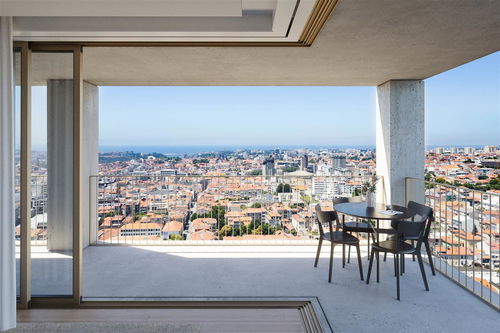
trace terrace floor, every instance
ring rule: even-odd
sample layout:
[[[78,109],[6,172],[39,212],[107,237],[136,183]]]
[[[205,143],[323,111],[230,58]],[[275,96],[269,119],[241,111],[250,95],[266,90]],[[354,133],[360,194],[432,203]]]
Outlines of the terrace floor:
[[[497,332],[499,312],[489,306],[439,273],[435,276],[430,275],[430,268],[426,265],[430,288],[429,292],[425,291],[417,263],[407,259],[406,272],[401,281],[401,302],[395,299],[395,282],[392,257],[381,263],[381,282],[376,284],[374,273],[369,285],[359,279],[358,267],[353,252],[351,263],[342,268],[341,247],[336,247],[332,284],[327,281],[329,248],[325,246],[317,269],[313,267],[316,247],[308,245],[261,245],[257,246],[217,245],[164,246],[90,246],[84,250],[83,294],[85,300],[118,299],[122,300],[133,299],[201,299],[296,298],[305,297],[314,298],[320,305],[319,311],[324,315],[334,332]],[[362,245],[363,266],[365,277],[367,270],[366,245]],[[34,278],[33,287],[42,290],[51,286],[38,285],[40,280]],[[33,260],[34,269],[44,261]],[[59,265],[72,267],[60,260]]]

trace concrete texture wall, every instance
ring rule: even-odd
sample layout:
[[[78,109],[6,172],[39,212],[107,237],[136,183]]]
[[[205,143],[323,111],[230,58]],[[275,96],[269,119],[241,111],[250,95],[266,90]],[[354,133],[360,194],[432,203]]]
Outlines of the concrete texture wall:
[[[47,87],[48,100],[47,116],[48,138],[47,142],[48,146],[47,158],[48,164],[48,199],[47,203],[48,235],[48,249],[52,251],[68,251],[72,249],[73,239],[72,231],[73,227],[73,90],[73,80],[47,80]],[[98,87],[84,81],[83,88],[82,134],[82,155],[83,163],[82,167],[83,225],[83,245],[87,247],[91,239],[91,235],[95,234],[97,226],[95,211],[95,197],[91,196],[89,176],[98,174]]]
[[[73,213],[73,80],[47,80],[47,163],[48,177],[47,194],[47,206],[48,249],[52,251],[68,251],[72,249]]]
[[[6,330],[16,327],[16,274],[15,227],[15,200],[14,177],[15,173],[14,166],[14,143],[15,139],[14,130],[14,86],[12,40],[12,17],[0,16],[0,273],[0,330]]]
[[[377,174],[383,175],[383,182],[379,183],[377,194],[377,201],[392,204],[405,205],[408,200],[423,202],[424,195],[423,184],[413,184],[407,193],[404,178],[409,177],[424,178],[425,148],[425,127],[424,82],[420,80],[398,80],[396,81],[389,81],[377,87],[376,143],[377,159]]]
[[[85,247],[96,240],[97,224],[97,216],[95,213],[97,208],[96,195],[95,178],[91,179],[89,177],[98,174],[98,157],[99,135],[99,87],[84,81],[83,86],[82,144],[82,149],[83,167],[82,171],[83,183],[82,189],[83,201],[83,246]]]

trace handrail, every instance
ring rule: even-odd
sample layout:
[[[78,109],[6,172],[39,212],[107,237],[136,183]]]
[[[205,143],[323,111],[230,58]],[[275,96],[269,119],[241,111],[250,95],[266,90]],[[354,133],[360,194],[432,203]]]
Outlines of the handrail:
[[[498,197],[500,197],[500,194],[498,193],[483,191],[484,190],[471,189],[465,186],[458,186],[450,184],[445,183],[441,183],[433,181],[429,181],[424,179],[412,177],[406,177],[405,180],[413,180],[423,182],[429,184],[443,186],[452,188],[456,189],[460,189],[477,192],[482,193],[486,195],[490,195]]]
[[[407,191],[410,182],[416,182],[431,186],[421,188],[424,190],[425,204],[434,208],[434,222],[430,255],[433,259],[435,269],[497,310],[500,310],[500,279],[497,274],[500,267],[499,259],[493,257],[492,249],[498,246],[499,239],[494,236],[495,231],[492,227],[495,215],[500,214],[499,200],[500,196],[496,193],[479,190],[411,177],[406,177],[405,182]],[[476,200],[468,200],[470,194],[481,196]]]

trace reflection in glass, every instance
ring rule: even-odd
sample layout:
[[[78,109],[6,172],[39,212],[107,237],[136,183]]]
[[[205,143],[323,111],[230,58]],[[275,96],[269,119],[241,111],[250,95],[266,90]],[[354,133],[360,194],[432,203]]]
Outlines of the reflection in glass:
[[[21,130],[20,119],[21,95],[20,79],[21,75],[20,71],[21,55],[20,50],[15,50],[14,55],[14,78],[15,82],[14,95],[14,117],[15,125],[14,123],[15,143],[15,219],[16,255],[16,293],[17,297],[20,297],[20,250],[21,218],[20,211],[21,213],[20,204],[21,187],[20,170],[20,134]]]
[[[32,284],[32,296],[59,296],[72,294],[72,267],[73,263],[72,252],[73,241],[72,234],[72,119],[73,109],[72,53],[33,53],[32,58],[32,159],[32,207],[31,230]]]

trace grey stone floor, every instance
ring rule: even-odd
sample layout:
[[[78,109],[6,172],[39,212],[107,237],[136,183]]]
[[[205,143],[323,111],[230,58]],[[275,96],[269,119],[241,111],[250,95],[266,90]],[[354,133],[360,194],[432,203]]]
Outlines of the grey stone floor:
[[[426,266],[431,291],[426,292],[423,285],[417,263],[407,259],[406,272],[401,281],[401,302],[395,299],[395,282],[392,259],[381,265],[381,282],[376,284],[374,274],[369,285],[360,280],[355,259],[343,269],[341,259],[341,248],[336,248],[332,283],[328,283],[328,248],[324,247],[318,268],[312,268],[316,249],[312,246],[161,246],[140,247],[96,246],[84,250],[84,296],[89,297],[166,297],[170,298],[199,297],[295,297],[316,296],[334,331],[341,332],[498,332],[499,313],[440,274],[432,277],[429,266]],[[368,264],[366,253],[362,254],[365,277]]]
[[[341,259],[341,247],[336,248],[332,283],[327,282],[329,249],[324,247],[318,268],[314,268],[313,264],[316,248],[311,246],[147,246],[139,247],[117,246],[91,246],[84,250],[83,294],[87,299],[108,298],[195,298],[310,297],[317,297],[334,332],[498,332],[500,313],[442,275],[431,276],[429,266],[426,266],[431,291],[425,292],[417,263],[407,259],[406,273],[401,280],[401,302],[395,299],[395,282],[392,258],[381,265],[381,282],[376,284],[374,274],[369,285],[360,280],[355,257],[343,270]],[[38,273],[33,278],[33,289],[51,293],[67,290],[71,285],[71,259],[58,253],[57,260],[42,252],[33,258],[33,271]],[[367,272],[366,246],[362,246],[364,276]]]

